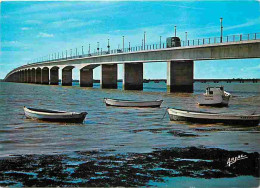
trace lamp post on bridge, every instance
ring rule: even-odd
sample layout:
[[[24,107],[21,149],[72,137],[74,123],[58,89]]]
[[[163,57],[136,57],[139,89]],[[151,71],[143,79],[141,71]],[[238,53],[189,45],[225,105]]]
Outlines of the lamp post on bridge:
[[[144,44],[144,51],[145,49],[146,37],[146,32],[144,30],[144,42],[143,40]]]
[[[223,24],[222,26],[223,22],[223,18],[220,18],[221,28],[220,27],[221,30],[220,43],[224,42],[223,41]]]
[[[89,43],[89,48],[88,53],[90,56],[90,45]]]
[[[108,43],[107,47],[108,49],[108,53],[110,53],[110,47],[109,40],[108,38]]]
[[[187,32],[185,32],[185,39],[186,43],[185,41],[187,47]]]
[[[122,36],[123,43],[123,47],[122,51],[124,52],[124,36]]]
[[[97,53],[99,56],[99,42],[97,42]]]
[[[162,36],[160,36],[160,49],[161,47],[161,40]]]
[[[177,26],[174,26],[175,36],[176,37],[177,30],[176,29]]]

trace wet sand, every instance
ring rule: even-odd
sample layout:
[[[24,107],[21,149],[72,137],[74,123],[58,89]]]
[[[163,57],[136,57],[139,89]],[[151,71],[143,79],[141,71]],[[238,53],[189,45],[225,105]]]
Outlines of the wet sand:
[[[5,158],[0,158],[0,186],[38,186],[42,187],[47,186],[85,186],[90,187],[103,186],[152,186],[156,183],[165,182],[167,178],[176,178],[180,177],[204,179],[219,178],[231,178],[243,176],[250,176],[255,177],[252,183],[256,186],[258,185],[260,157],[259,152],[249,153],[238,151],[229,151],[215,148],[193,147],[185,148],[172,148],[163,150],[159,149],[149,153],[141,153],[115,154],[114,151],[96,151],[74,152],[69,154],[57,155],[24,155]],[[246,156],[246,159],[239,160],[229,166],[227,163],[228,159],[241,155]],[[226,182],[228,187],[228,180]]]

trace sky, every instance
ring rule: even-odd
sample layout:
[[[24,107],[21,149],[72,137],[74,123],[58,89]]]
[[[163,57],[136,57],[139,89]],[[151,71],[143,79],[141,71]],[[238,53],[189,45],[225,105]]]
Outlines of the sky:
[[[184,41],[186,31],[189,40],[208,37],[220,37],[220,17],[223,17],[223,35],[244,34],[260,32],[260,1],[143,1],[46,1],[2,1],[0,4],[0,79],[3,79],[8,72],[17,67],[23,65],[36,58],[63,51],[77,48],[87,50],[89,43],[92,50],[97,47],[97,42],[99,42],[101,48],[106,49],[107,43],[109,37],[111,49],[116,49],[118,45],[122,46],[122,36],[125,36],[125,44],[131,41],[131,46],[141,45],[144,31],[146,32],[146,44],[158,43],[161,35],[164,42],[168,36],[174,36],[174,26],[177,25],[177,35]],[[260,59],[247,59],[243,60],[196,61],[194,68],[194,77],[198,79],[201,78],[260,78]],[[166,79],[167,67],[166,63],[161,63],[148,63],[144,64],[144,78],[149,79]],[[94,79],[100,79],[100,68],[94,69]],[[73,79],[79,79],[79,69],[73,69]],[[122,78],[122,65],[118,65],[118,79]]]

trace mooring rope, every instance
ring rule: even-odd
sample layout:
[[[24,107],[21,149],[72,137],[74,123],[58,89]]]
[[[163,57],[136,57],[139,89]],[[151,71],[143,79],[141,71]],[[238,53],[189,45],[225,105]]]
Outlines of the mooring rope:
[[[167,107],[163,116],[161,119],[162,120],[163,120],[166,114],[168,109],[170,108],[168,107]]]

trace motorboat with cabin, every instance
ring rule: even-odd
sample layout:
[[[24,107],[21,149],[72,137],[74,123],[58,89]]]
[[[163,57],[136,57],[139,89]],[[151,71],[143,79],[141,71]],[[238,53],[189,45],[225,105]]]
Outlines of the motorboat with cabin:
[[[229,100],[231,96],[231,94],[225,91],[223,86],[219,87],[208,87],[206,88],[206,92],[203,94],[199,95],[197,99],[197,103],[200,105],[213,106],[217,106],[221,107],[224,106],[228,106]]]

